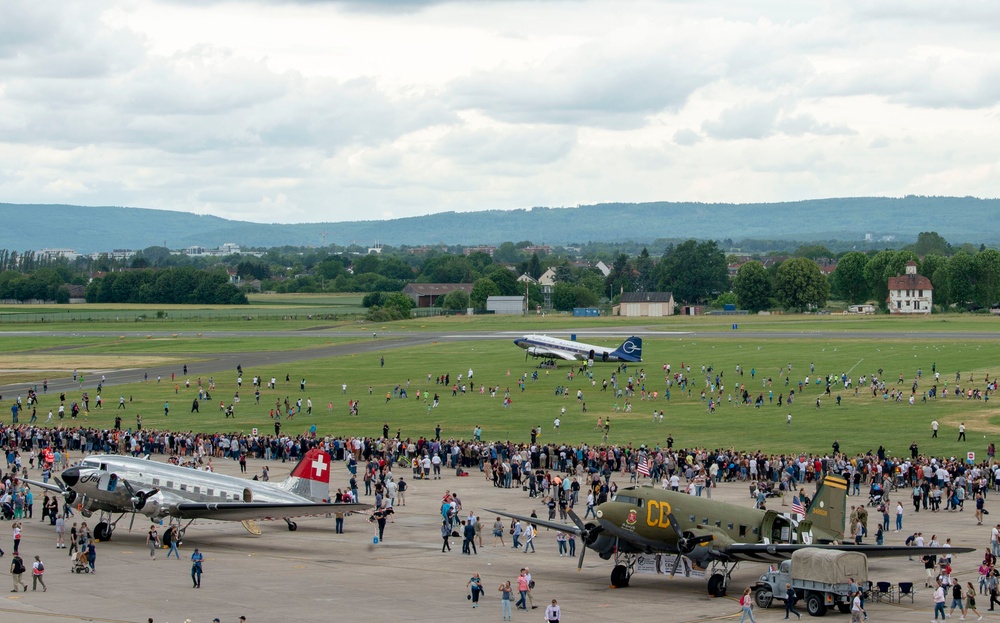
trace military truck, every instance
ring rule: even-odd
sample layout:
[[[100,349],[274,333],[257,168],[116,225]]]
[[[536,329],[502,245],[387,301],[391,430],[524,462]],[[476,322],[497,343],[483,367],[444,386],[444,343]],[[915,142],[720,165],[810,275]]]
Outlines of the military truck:
[[[782,561],[777,569],[763,574],[755,585],[753,593],[755,605],[759,608],[768,608],[776,600],[784,601],[786,597],[786,583],[791,585],[800,601],[805,603],[806,610],[812,616],[824,616],[829,608],[836,607],[843,613],[850,613],[852,598],[849,591],[851,577],[860,586],[865,586],[868,580],[867,558],[863,553],[834,551],[820,548],[804,548],[794,552],[790,560]]]

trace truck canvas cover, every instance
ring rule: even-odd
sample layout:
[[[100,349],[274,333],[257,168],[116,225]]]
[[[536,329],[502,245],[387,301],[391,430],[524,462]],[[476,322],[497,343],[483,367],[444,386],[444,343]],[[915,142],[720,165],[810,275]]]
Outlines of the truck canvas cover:
[[[791,560],[791,579],[816,581],[831,584],[846,584],[851,577],[860,584],[868,581],[867,570],[867,559],[864,554],[857,552],[842,552],[816,548],[804,548],[793,552]]]

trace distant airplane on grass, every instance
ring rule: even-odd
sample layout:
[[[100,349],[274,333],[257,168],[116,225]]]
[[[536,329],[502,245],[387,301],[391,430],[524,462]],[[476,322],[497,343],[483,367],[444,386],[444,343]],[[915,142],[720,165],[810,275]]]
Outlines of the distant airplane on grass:
[[[636,363],[641,362],[642,341],[640,337],[632,336],[625,340],[619,347],[612,349],[574,341],[560,339],[538,334],[530,334],[514,340],[514,344],[526,350],[526,356],[551,360],[560,359],[573,361],[604,362],[619,362]]]

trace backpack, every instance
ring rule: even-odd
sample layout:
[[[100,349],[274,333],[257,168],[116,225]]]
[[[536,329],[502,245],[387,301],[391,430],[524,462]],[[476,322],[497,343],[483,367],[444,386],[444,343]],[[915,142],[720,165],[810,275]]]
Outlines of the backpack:
[[[40,560],[38,563],[38,570],[40,571],[44,571],[44,565]]]
[[[21,559],[17,558],[12,562],[14,563],[13,570],[13,574],[20,574],[25,572],[25,568]]]

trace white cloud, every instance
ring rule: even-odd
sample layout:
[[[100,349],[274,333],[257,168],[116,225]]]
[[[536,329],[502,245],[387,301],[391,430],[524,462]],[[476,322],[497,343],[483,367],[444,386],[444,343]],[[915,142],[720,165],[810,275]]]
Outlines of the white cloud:
[[[1000,138],[1000,51],[995,44],[1000,8],[984,0],[945,7],[929,0],[811,4],[629,0],[551,0],[536,2],[401,0],[260,0],[238,3],[155,0],[71,0],[55,10],[36,2],[9,0],[0,23],[0,200],[145,206],[265,221],[306,221],[396,217],[435,211],[646,200],[758,201],[864,194],[963,194],[999,196],[995,146]]]

